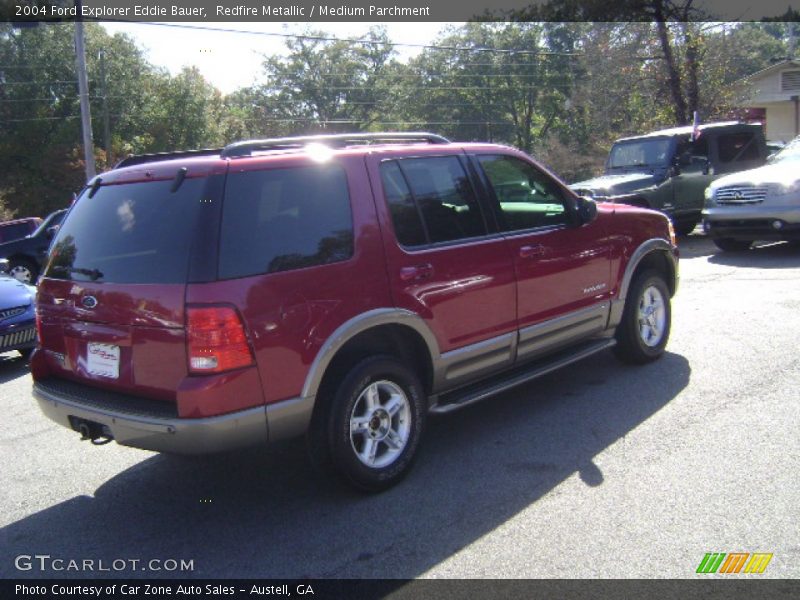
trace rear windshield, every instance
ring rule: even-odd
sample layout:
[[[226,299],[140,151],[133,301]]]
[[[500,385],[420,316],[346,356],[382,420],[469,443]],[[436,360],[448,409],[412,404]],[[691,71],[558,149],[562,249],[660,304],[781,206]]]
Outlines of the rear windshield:
[[[86,193],[78,200],[59,230],[51,250],[51,260],[45,273],[46,277],[79,281],[91,281],[121,283],[186,283],[189,256],[195,222],[206,178],[185,179],[176,192],[170,192],[173,180],[101,186],[91,199]]]

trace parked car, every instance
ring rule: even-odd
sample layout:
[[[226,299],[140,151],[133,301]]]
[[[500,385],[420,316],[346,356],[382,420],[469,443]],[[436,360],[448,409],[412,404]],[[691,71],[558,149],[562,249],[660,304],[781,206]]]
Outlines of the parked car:
[[[699,222],[704,204],[704,189],[716,178],[728,173],[758,167],[765,163],[768,152],[761,125],[732,122],[704,124],[698,127],[699,134],[693,139],[693,127],[688,126],[656,131],[645,135],[620,139],[612,146],[603,176],[575,183],[570,186],[577,193],[602,201],[607,200],[651,208],[664,212],[671,218],[679,236],[691,233]]]
[[[171,453],[206,453],[307,434],[313,456],[359,488],[376,492],[397,483],[410,469],[429,413],[447,413],[614,346],[622,359],[643,364],[662,356],[671,328],[670,300],[678,284],[677,250],[669,219],[655,211],[621,205],[601,205],[575,195],[560,180],[522,152],[494,144],[457,144],[432,134],[338,134],[334,135],[239,142],[216,151],[133,157],[93,181],[76,201],[53,242],[50,260],[40,280],[37,307],[42,344],[32,358],[34,394],[44,415],[87,438]]]
[[[29,357],[36,345],[37,338],[35,324],[34,306],[35,288],[19,281],[8,275],[8,262],[0,259],[0,353],[17,350],[24,358]]]
[[[772,157],[769,165],[719,178],[706,189],[706,207],[703,212],[704,218],[704,230],[722,251],[741,251],[749,249],[755,240],[800,241],[800,136]]]
[[[31,234],[42,223],[42,219],[37,217],[28,217],[7,221],[0,223],[0,243],[11,241],[25,237]]]
[[[11,275],[20,281],[27,283],[34,284],[47,257],[48,250],[52,239],[68,209],[63,209],[51,213],[38,227],[34,232],[24,238],[9,242],[0,244],[0,258],[6,258],[9,262]]]

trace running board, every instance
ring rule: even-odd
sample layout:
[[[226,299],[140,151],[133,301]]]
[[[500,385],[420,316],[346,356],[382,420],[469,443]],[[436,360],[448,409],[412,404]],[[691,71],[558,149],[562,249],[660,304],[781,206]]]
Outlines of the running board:
[[[536,378],[588,357],[603,350],[613,347],[617,341],[613,338],[590,341],[570,348],[546,359],[529,363],[483,381],[440,395],[430,407],[430,413],[441,414],[449,413],[530,381]]]

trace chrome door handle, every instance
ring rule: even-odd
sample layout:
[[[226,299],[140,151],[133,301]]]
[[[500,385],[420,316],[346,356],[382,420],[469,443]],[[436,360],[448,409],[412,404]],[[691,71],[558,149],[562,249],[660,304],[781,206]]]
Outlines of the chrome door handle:
[[[400,268],[400,279],[404,281],[417,281],[430,278],[433,274],[433,266],[428,263]]]
[[[530,258],[534,257],[541,256],[545,253],[545,247],[541,245],[538,244],[534,245],[529,245],[523,246],[519,248],[519,254],[520,258]]]

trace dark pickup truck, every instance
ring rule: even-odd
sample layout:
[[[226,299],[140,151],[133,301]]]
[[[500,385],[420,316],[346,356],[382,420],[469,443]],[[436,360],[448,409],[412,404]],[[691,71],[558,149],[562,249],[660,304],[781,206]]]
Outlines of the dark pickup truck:
[[[694,140],[692,125],[656,131],[640,136],[618,139],[611,148],[603,176],[575,183],[570,186],[576,193],[602,201],[610,201],[655,209],[663,212],[671,218],[677,233],[683,235],[690,233],[699,222],[704,204],[704,192],[706,187],[719,176],[760,166],[765,164],[768,152],[761,125],[733,122],[701,124]]]

